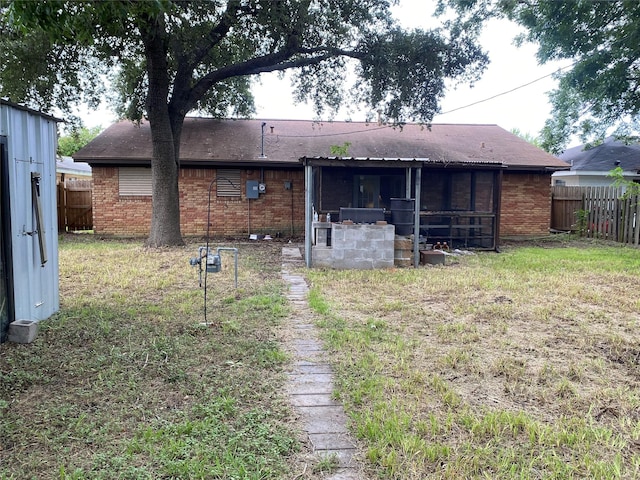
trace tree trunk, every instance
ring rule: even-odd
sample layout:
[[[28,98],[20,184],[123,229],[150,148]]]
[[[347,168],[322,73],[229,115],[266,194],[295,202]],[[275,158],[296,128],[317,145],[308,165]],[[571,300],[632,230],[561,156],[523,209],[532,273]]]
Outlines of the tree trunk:
[[[177,158],[178,153],[174,147],[174,136],[168,115],[163,119],[156,119],[150,122],[153,146],[152,173],[152,211],[150,235],[147,241],[148,246],[156,247],[172,245],[180,245],[184,243],[181,235],[180,222],[179,191],[178,187],[179,165]]]
[[[148,246],[157,247],[183,244],[180,228],[180,215],[178,182],[179,172],[179,147],[184,115],[176,112],[172,118],[168,102],[170,81],[168,75],[167,50],[167,39],[162,16],[148,17],[147,22],[141,28],[147,62],[147,71],[149,83],[146,105],[150,124],[153,148],[152,169],[152,211],[150,235],[147,241]]]

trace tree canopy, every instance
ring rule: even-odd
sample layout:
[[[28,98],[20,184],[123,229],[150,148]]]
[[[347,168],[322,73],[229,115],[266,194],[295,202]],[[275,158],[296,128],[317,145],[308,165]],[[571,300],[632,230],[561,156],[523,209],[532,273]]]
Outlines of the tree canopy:
[[[560,86],[550,94],[552,117],[548,119],[541,133],[542,147],[553,153],[560,153],[572,136],[579,135],[585,143],[603,138],[612,133],[627,135],[638,130],[638,116],[640,112],[640,3],[636,0],[551,0],[522,1],[512,0],[446,0],[442,2],[454,7],[459,15],[459,22],[481,22],[492,16],[504,16],[525,27],[526,33],[517,41],[530,41],[539,45],[538,60],[542,63],[552,60],[567,59],[573,60],[573,67],[557,75]]]
[[[102,130],[102,126],[98,126],[90,128],[82,127],[71,131],[68,135],[61,136],[58,141],[58,154],[64,156],[71,156],[95,138]]]
[[[16,0],[3,3],[0,43],[0,94],[45,110],[55,106],[66,112],[81,101],[96,104],[104,93],[105,77],[114,88],[118,114],[128,119],[149,121],[154,149],[152,165],[153,214],[149,245],[181,244],[177,183],[181,129],[186,113],[197,111],[214,116],[250,116],[254,111],[251,83],[260,73],[293,71],[297,99],[312,101],[318,114],[335,111],[341,104],[358,102],[381,114],[388,122],[418,121],[429,122],[438,109],[438,101],[445,93],[445,79],[471,80],[484,69],[488,58],[475,43],[474,31],[454,27],[450,30],[404,30],[392,20],[389,0],[237,0],[150,1],[112,0],[80,1],[46,0],[36,2]],[[352,86],[345,85],[345,65],[350,59],[356,62],[357,82]]]

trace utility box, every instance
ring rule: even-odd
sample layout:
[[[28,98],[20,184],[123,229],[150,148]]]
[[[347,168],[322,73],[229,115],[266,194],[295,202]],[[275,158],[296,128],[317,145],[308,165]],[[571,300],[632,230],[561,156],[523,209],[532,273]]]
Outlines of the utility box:
[[[37,330],[30,322],[38,322],[48,318],[59,310],[59,282],[56,180],[57,119],[49,115],[0,99],[0,315],[0,342],[8,340],[9,326],[16,321],[14,328],[28,329],[28,333],[19,337],[31,341],[33,332]]]
[[[260,190],[260,184],[258,181],[252,180],[248,180],[246,183],[246,198],[249,199],[257,199],[259,198]]]

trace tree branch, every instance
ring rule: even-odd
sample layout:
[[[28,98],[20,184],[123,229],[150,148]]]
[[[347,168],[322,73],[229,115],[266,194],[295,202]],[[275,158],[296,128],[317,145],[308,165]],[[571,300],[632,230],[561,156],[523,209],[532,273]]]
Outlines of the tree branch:
[[[341,49],[313,48],[300,48],[292,55],[285,52],[279,52],[255,58],[236,64],[224,67],[211,72],[199,80],[191,90],[188,103],[188,108],[193,108],[199,99],[216,83],[235,77],[253,75],[314,65],[337,56],[344,56],[358,59],[364,56],[359,52]],[[292,59],[295,54],[313,55]]]
[[[193,50],[187,55],[180,49],[178,65],[173,89],[174,93],[187,92],[191,90],[189,86],[194,72],[197,66],[213,47],[217,45],[229,32],[233,24],[237,14],[243,8],[240,0],[230,0],[227,4],[226,10],[222,15],[220,21],[209,31],[208,35],[204,38],[200,48]],[[178,94],[173,97],[172,102],[177,110],[185,110],[186,105],[189,101],[189,95],[181,96]],[[176,52],[179,48],[175,48]]]

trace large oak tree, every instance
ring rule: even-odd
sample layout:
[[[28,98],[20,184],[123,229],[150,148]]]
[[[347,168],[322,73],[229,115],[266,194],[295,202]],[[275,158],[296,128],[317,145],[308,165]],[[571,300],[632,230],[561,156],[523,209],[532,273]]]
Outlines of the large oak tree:
[[[133,120],[148,119],[153,141],[152,180],[152,219],[149,246],[182,244],[178,193],[179,151],[183,120],[190,111],[205,112],[213,116],[249,116],[254,110],[250,87],[254,78],[265,72],[293,71],[297,100],[312,100],[318,112],[335,109],[346,102],[359,102],[382,114],[390,123],[411,120],[429,122],[436,112],[448,78],[475,79],[488,61],[475,42],[474,32],[454,28],[450,30],[403,30],[392,20],[390,0],[252,0],[137,1],[129,0],[83,1],[44,0],[36,2],[19,0],[4,2],[0,39],[0,94],[43,108],[57,107],[66,111],[80,102],[96,102],[101,95],[105,77],[109,79],[119,103],[118,113]],[[351,88],[345,88],[345,66],[350,59],[354,61],[357,80]]]

